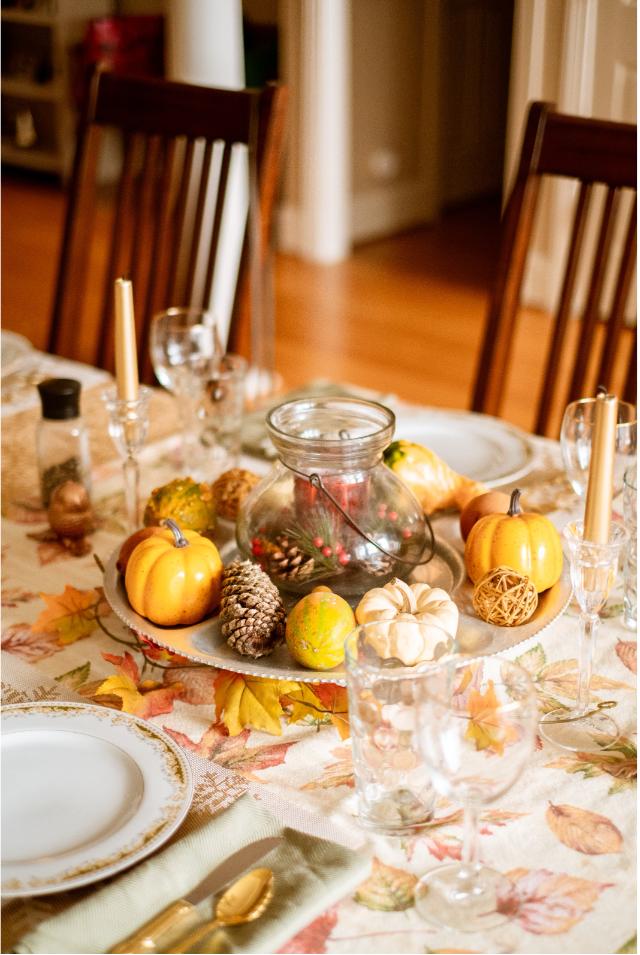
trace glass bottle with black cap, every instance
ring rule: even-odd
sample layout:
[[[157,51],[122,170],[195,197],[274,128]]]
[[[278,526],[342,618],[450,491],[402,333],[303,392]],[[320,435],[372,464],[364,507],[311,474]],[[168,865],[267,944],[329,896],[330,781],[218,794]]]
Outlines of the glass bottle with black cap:
[[[78,380],[64,378],[50,378],[38,384],[42,408],[42,419],[38,422],[36,438],[37,456],[43,507],[48,507],[52,492],[59,485],[69,480],[83,484],[89,494],[91,493],[91,466],[88,434],[80,414],[80,396],[81,386]]]

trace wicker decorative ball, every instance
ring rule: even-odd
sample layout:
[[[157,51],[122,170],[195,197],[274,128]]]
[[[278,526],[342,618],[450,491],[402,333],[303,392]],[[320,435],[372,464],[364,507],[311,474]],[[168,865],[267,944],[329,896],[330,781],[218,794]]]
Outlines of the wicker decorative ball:
[[[485,574],[476,584],[473,595],[473,606],[479,617],[491,624],[508,627],[521,625],[530,619],[538,605],[538,596],[534,583],[526,576],[507,566],[499,566]]]

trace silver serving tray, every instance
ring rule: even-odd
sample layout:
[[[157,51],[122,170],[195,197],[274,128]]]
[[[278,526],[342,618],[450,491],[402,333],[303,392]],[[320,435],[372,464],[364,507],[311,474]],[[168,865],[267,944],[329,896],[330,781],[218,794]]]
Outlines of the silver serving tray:
[[[118,617],[126,624],[162,647],[195,662],[252,676],[310,683],[333,683],[346,685],[346,673],[343,665],[322,672],[300,667],[292,658],[284,643],[268,655],[255,660],[241,655],[227,645],[221,634],[219,619],[216,615],[188,627],[160,627],[135,612],[129,604],[122,577],[116,568],[120,547],[111,556],[105,568],[104,589],[106,599]],[[433,560],[412,574],[410,580],[420,580],[444,589],[453,596],[460,610],[460,620],[457,638],[461,652],[472,655],[500,653],[535,635],[548,626],[563,612],[571,596],[571,588],[565,568],[561,580],[541,596],[537,609],[532,618],[523,626],[508,628],[494,627],[478,619],[473,612],[471,600],[473,588],[466,576],[463,559],[459,552],[448,543],[438,539]],[[225,565],[239,555],[233,544],[221,549],[221,555]]]

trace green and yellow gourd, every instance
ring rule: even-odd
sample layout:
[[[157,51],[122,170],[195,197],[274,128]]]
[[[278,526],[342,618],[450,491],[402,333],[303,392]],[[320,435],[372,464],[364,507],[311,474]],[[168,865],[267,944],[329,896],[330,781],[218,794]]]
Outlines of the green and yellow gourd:
[[[146,505],[143,520],[144,526],[159,525],[163,519],[170,518],[177,522],[183,530],[188,530],[204,533],[211,531],[215,527],[216,521],[215,505],[210,485],[196,482],[190,477],[176,479],[163,486],[153,490]]]
[[[287,617],[285,637],[288,648],[294,659],[303,666],[316,670],[326,670],[334,667],[344,660],[344,641],[355,625],[355,616],[348,602],[325,586],[319,586],[296,603]]]

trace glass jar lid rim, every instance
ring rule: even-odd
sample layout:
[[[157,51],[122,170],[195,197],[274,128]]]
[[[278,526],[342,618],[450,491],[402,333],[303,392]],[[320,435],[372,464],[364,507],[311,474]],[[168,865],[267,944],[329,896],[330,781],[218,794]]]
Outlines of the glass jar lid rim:
[[[364,421],[372,425],[378,425],[375,429],[352,437],[356,441],[368,441],[383,435],[387,431],[395,426],[395,413],[387,407],[378,402],[353,396],[346,395],[342,396],[312,396],[285,401],[270,410],[265,418],[269,429],[275,436],[303,441],[315,442],[319,440],[319,435],[306,435],[292,432],[275,423],[275,419],[286,409],[293,409],[297,406],[302,411],[326,410],[333,411],[342,409],[346,412],[369,409],[379,415],[380,421]],[[327,437],[321,436],[320,440],[336,447],[344,445],[345,437]]]

